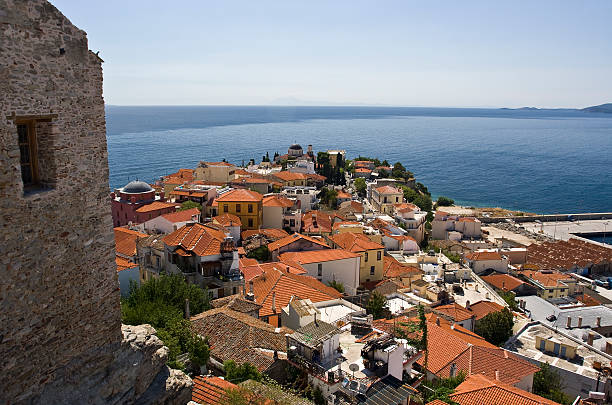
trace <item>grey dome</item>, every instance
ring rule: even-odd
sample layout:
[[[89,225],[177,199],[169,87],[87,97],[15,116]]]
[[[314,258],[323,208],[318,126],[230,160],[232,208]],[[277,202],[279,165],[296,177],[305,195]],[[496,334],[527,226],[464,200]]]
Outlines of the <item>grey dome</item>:
[[[293,144],[288,148],[291,150],[301,150],[304,149],[300,146],[302,145],[297,144]]]
[[[127,193],[133,194],[149,192],[154,191],[154,190],[148,183],[141,181],[132,181],[127,184],[127,185],[123,187],[122,192]]]

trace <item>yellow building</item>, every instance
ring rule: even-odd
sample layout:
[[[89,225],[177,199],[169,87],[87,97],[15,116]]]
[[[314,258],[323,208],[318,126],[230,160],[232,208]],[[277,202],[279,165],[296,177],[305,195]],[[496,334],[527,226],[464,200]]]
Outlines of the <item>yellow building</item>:
[[[359,282],[362,284],[369,282],[382,280],[384,271],[384,246],[369,239],[366,235],[357,233],[347,232],[333,235],[328,239],[337,247],[355,253],[361,254],[360,271],[360,277]]]
[[[279,182],[285,187],[303,186],[307,186],[307,181],[308,177],[303,173],[295,173],[287,171],[283,171],[271,174],[274,179]]]
[[[394,204],[398,204],[403,202],[403,191],[397,188],[390,186],[381,186],[383,187],[374,188],[372,191],[370,202],[375,209],[380,212],[392,215],[394,211]]]
[[[544,299],[561,298],[574,295],[576,291],[577,280],[567,274],[552,270],[543,270],[539,271],[527,270],[523,270],[518,273],[527,278],[529,282],[537,288],[537,295]]]
[[[218,205],[218,215],[231,214],[240,218],[242,225],[242,230],[260,229],[263,225],[263,196],[257,192],[245,189],[235,189],[222,195],[215,200]]]
[[[227,162],[200,162],[194,173],[194,179],[213,183],[228,183],[235,179],[236,166]]]
[[[571,360],[575,358],[576,356],[577,347],[564,341],[557,339],[553,336],[544,335],[536,335],[535,345],[535,349],[545,352],[552,353],[556,356]]]

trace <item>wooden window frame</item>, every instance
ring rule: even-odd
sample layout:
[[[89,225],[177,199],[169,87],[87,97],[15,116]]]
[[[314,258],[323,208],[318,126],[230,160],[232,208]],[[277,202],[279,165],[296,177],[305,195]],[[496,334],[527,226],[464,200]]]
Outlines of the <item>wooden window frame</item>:
[[[18,140],[17,138],[20,151],[20,169],[22,173],[22,180],[25,191],[41,187],[38,160],[38,152],[36,132],[36,119],[17,119],[15,122],[17,129]],[[23,182],[23,172],[22,168],[23,166],[21,148],[23,146],[28,146],[29,161],[26,165],[30,166],[30,173],[31,181],[28,183]],[[27,126],[27,143],[20,142],[19,137],[19,126]]]

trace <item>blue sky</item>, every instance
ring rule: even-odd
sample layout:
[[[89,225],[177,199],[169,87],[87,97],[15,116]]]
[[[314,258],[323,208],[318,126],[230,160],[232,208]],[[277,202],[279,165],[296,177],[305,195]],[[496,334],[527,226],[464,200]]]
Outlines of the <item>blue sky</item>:
[[[218,1],[51,0],[73,23],[88,33],[90,50],[99,51],[104,61],[106,103],[120,105],[266,105],[275,104],[439,106],[482,107],[581,107],[612,101],[612,1],[357,1],[265,1]]]

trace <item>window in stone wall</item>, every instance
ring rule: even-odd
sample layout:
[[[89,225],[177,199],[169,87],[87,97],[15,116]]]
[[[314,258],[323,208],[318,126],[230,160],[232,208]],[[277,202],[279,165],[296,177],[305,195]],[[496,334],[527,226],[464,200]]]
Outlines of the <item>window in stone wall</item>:
[[[21,123],[17,125],[18,140],[20,152],[20,160],[22,179],[24,188],[32,188],[37,186],[39,181],[36,143],[35,128],[33,121],[25,123]]]
[[[20,159],[21,177],[25,194],[55,187],[56,175],[56,168],[54,156],[56,127],[52,121],[57,116],[53,115],[43,116],[23,116],[19,117],[14,115],[10,118],[16,123],[16,134],[20,155]]]

